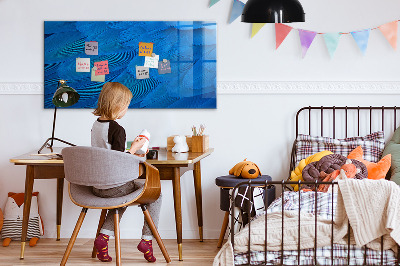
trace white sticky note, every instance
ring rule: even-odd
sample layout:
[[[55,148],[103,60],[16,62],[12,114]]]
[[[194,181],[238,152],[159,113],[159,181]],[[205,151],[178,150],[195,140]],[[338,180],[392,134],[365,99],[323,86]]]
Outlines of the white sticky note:
[[[158,68],[159,55],[156,55],[153,57],[146,56],[145,59],[144,67],[145,65],[145,67],[154,68]]]
[[[85,42],[85,51],[86,55],[98,55],[98,42],[94,41],[89,41],[91,42]]]
[[[136,66],[136,79],[145,79],[149,78],[149,69],[148,67],[140,66]]]
[[[91,81],[96,82],[105,82],[105,75],[96,75],[95,73],[97,69],[96,65],[95,67],[92,68],[91,73]]]
[[[76,72],[90,72],[90,58],[76,58]]]

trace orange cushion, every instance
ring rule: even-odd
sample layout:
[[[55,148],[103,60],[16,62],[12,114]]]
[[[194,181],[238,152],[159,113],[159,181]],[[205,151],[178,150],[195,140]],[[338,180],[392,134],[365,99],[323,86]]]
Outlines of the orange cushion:
[[[368,179],[372,179],[376,180],[385,178],[387,173],[388,172],[391,165],[391,154],[388,154],[382,158],[379,162],[375,163],[367,161],[363,159],[363,151],[361,146],[356,147],[352,152],[351,151],[347,158],[351,159],[355,159],[359,161],[360,161],[366,165],[368,172]]]

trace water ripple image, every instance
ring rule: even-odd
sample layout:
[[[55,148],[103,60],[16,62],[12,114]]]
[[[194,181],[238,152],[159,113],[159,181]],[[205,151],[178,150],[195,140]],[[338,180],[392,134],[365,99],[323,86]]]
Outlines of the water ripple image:
[[[120,82],[126,86],[132,91],[133,97],[129,108],[149,108],[153,109],[166,108],[186,109],[190,108],[211,109],[217,107],[216,70],[216,22],[196,21],[45,21],[44,26],[44,108],[53,108],[52,99],[57,87],[59,80],[67,80],[68,85],[76,90],[80,95],[79,102],[68,108],[96,108],[98,96],[104,83],[109,82]],[[145,56],[139,56],[139,44],[141,43],[152,43],[152,54],[158,55],[160,62],[170,62],[171,71],[160,71],[156,68],[148,68],[149,78],[137,79],[136,74],[136,67],[145,65]],[[76,72],[76,66],[77,58],[90,58],[90,69],[92,70],[95,62],[108,61],[109,74],[106,73],[104,82],[92,81],[90,72]],[[86,55],[84,44],[88,42],[98,42],[98,53],[94,55]]]

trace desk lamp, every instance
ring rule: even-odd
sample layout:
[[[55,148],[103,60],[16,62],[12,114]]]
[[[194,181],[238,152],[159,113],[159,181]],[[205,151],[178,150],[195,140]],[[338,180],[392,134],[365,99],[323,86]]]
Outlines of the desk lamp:
[[[298,0],[249,0],[245,5],[243,11],[241,19],[242,22],[253,23],[280,23],[301,22],[305,22],[305,16],[303,8],[301,4]]]
[[[66,80],[60,80],[58,83],[58,87],[55,93],[54,93],[52,101],[55,106],[54,111],[53,125],[52,132],[52,136],[45,141],[45,142],[40,149],[39,148],[38,154],[46,147],[50,148],[53,153],[53,141],[56,140],[69,145],[71,146],[75,146],[75,145],[66,141],[54,137],[56,117],[57,107],[67,107],[71,106],[76,103],[79,99],[80,97],[76,90],[70,87],[66,84]],[[50,145],[49,141],[51,141]]]

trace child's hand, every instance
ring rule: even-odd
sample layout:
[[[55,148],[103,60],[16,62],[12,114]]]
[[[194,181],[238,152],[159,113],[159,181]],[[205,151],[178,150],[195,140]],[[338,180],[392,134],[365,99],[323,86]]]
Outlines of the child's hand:
[[[144,145],[147,140],[144,138],[142,138],[136,137],[134,141],[132,142],[131,147],[129,150],[129,151],[131,154],[135,154],[136,152],[137,151]]]
[[[149,151],[149,150],[148,148],[145,154],[135,154],[137,153],[133,154],[139,157],[146,157],[146,156]]]

